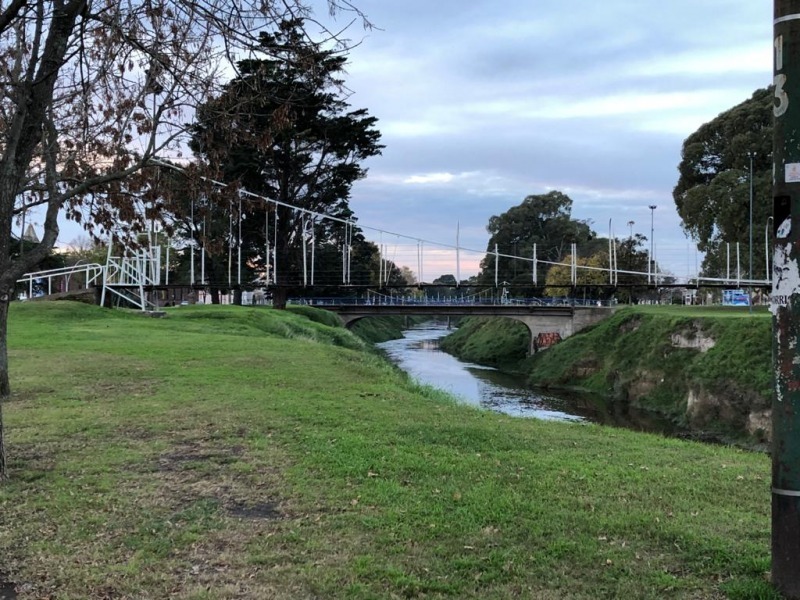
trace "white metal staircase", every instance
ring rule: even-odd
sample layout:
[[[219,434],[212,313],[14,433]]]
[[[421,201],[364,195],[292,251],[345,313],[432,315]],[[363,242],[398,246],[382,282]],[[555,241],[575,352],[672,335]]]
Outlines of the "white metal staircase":
[[[94,263],[77,264],[72,266],[28,273],[18,280],[19,284],[25,285],[27,298],[33,298],[36,290],[45,291],[48,295],[63,291],[68,291],[70,279],[79,274],[84,279],[82,288],[87,289],[94,285],[102,285],[101,298],[101,305],[105,305],[107,298],[115,300],[120,304],[135,307],[141,310],[149,310],[157,307],[147,296],[147,289],[161,284],[161,249],[158,245],[136,250],[126,249],[121,256],[112,256],[113,246],[110,244],[105,265]]]

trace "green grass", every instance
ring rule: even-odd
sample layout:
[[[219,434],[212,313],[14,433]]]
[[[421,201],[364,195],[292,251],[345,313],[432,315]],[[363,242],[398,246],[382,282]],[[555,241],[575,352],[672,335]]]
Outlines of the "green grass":
[[[0,570],[20,587],[20,598],[482,598],[778,598],[769,585],[769,462],[764,455],[596,426],[517,419],[458,405],[442,394],[414,385],[370,352],[351,333],[284,312],[242,307],[179,307],[160,320],[77,304],[13,304],[10,325],[13,397],[4,405],[12,479],[0,488]]]
[[[455,334],[444,340],[443,347],[465,360],[495,365],[526,374],[530,385],[538,387],[580,389],[605,395],[622,406],[630,405],[663,413],[708,435],[750,445],[762,443],[763,432],[757,431],[751,435],[746,432],[747,415],[769,408],[773,388],[771,358],[771,315],[763,308],[754,309],[727,307],[639,306],[622,308],[611,317],[532,357],[519,359],[529,339],[524,327],[507,319],[471,319]],[[702,413],[687,417],[687,402],[690,392],[698,397],[716,397],[702,409]],[[682,346],[675,336],[687,340],[703,337],[713,341],[713,346],[704,350]]]
[[[527,356],[530,344],[530,334],[526,325],[522,322],[507,318],[491,318],[474,317],[465,319],[457,330],[441,341],[440,348],[459,357],[465,361],[495,366],[512,367]]]
[[[402,333],[406,326],[406,322],[420,322],[424,319],[417,317],[410,318],[398,317],[370,317],[360,319],[352,325],[351,331],[366,341],[373,344],[387,341],[402,338]]]

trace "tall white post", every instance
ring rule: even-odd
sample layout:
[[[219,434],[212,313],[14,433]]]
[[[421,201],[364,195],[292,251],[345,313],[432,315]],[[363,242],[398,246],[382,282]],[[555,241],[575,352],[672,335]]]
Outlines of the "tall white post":
[[[302,235],[303,261],[303,286],[306,287],[307,285],[307,223],[304,217],[302,224]]]
[[[460,221],[457,221],[456,244],[456,287],[458,287],[460,283],[461,279],[460,274]]]
[[[190,204],[190,229],[191,233],[190,250],[190,285],[195,286],[195,234],[194,211],[194,201],[192,197]],[[167,263],[167,270],[169,267]]]
[[[205,285],[206,281],[205,271],[206,255],[206,218],[204,215],[203,222],[203,232],[201,250],[201,284]]]
[[[238,204],[238,224],[237,247],[237,285],[241,286],[242,278],[242,207],[242,201],[240,196]]]
[[[575,286],[577,285],[577,244],[573,243],[572,245],[571,258],[571,275],[572,285]]]
[[[499,245],[495,244],[495,287],[499,286],[498,285],[499,277],[499,259],[498,246]]]
[[[655,261],[654,252],[654,210],[658,207],[655,205],[649,205],[649,209],[651,210],[651,224],[650,255],[650,260]],[[649,274],[655,271],[655,264],[653,264],[652,268],[647,269]],[[650,277],[648,277],[648,282],[650,281]]]
[[[612,238],[612,219],[609,219],[609,233],[608,244],[609,266],[609,284],[613,285],[613,261]]]
[[[311,286],[314,286],[315,268],[315,232],[314,223],[312,219],[311,224],[311,235],[310,239],[311,247],[311,273],[310,282]]]
[[[230,287],[232,284],[232,256],[233,234],[233,229],[232,212],[233,210],[232,199],[229,203],[229,226],[228,249],[228,286]]]
[[[731,243],[726,243],[727,261],[726,280],[729,281],[731,280],[730,272],[731,268],[730,244]]]
[[[171,238],[168,237],[167,240],[166,252],[165,271],[165,283],[168,287],[169,283],[169,278],[170,258],[170,254]]]
[[[740,246],[738,241],[736,244],[736,263],[737,287],[739,287],[741,279],[740,264]]]
[[[270,255],[269,232],[269,206],[267,203],[265,206],[265,253],[264,257],[265,267],[265,286],[269,285],[270,279]]]
[[[420,282],[424,282],[424,242],[420,241]]]
[[[278,223],[279,219],[278,214],[278,207],[276,203],[274,218],[274,234],[272,264],[273,282],[277,285],[278,264],[277,255],[278,233]]]

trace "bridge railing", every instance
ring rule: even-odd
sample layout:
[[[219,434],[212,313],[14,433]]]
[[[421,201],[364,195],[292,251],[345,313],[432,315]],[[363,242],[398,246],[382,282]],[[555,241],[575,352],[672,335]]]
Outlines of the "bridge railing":
[[[597,306],[599,301],[566,297],[544,298],[535,297],[518,299],[488,298],[425,298],[396,296],[392,297],[354,297],[311,297],[305,298],[295,297],[288,300],[288,304],[316,306],[428,306],[500,306],[509,305],[532,306]],[[601,304],[608,306],[608,301]]]
[[[96,263],[87,263],[29,273],[17,280],[17,284],[25,287],[26,298],[33,298],[37,293],[49,295],[58,292],[69,291],[70,279],[75,275],[81,275],[83,279],[82,288],[87,289],[94,284],[100,282],[104,267]]]

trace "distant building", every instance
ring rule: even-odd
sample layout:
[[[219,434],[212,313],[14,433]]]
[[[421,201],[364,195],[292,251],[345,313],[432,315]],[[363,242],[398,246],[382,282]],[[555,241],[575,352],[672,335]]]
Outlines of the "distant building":
[[[33,224],[28,224],[24,231],[22,239],[27,242],[32,242],[30,243],[39,244],[40,240],[34,229]]]

